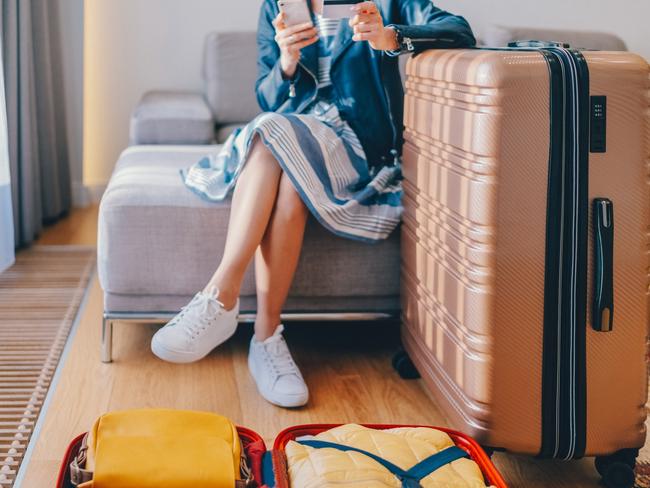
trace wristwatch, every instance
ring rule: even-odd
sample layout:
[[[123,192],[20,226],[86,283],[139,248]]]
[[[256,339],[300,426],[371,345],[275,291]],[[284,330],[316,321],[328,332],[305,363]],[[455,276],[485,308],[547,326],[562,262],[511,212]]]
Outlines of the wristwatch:
[[[411,52],[415,50],[413,43],[411,38],[405,36],[401,29],[396,25],[392,24],[387,26],[395,31],[398,48],[395,52]]]

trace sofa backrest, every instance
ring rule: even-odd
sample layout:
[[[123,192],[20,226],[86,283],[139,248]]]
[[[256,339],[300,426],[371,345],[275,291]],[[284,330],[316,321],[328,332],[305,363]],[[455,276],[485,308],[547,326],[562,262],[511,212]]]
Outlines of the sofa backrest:
[[[204,49],[203,77],[205,86],[205,95],[218,125],[224,125],[245,123],[253,119],[260,111],[254,91],[257,74],[257,49],[255,32],[214,32],[207,36]],[[400,67],[403,75],[407,56],[402,56],[400,60]]]
[[[215,32],[207,35],[204,51],[203,75],[206,97],[218,125],[246,123],[260,113],[254,90],[257,76],[257,49],[255,32]],[[512,40],[531,39],[564,41],[575,47],[604,50],[626,50],[626,44],[615,35],[599,32],[592,32],[495,26],[490,26],[485,33],[484,44],[490,46],[503,46]],[[400,58],[400,67],[403,75],[406,56]]]
[[[627,47],[624,41],[616,35],[608,33],[600,32],[534,28],[518,27],[510,27],[494,25],[488,27],[484,34],[482,41],[485,45],[493,47],[500,47],[505,46],[510,42],[518,40],[531,40],[554,41],[567,43],[576,48],[593,49],[607,51],[626,51]]]
[[[204,51],[203,74],[205,95],[218,125],[245,123],[253,119],[260,111],[255,94],[255,84],[257,76],[257,49],[255,32],[216,32],[208,35],[205,42]]]

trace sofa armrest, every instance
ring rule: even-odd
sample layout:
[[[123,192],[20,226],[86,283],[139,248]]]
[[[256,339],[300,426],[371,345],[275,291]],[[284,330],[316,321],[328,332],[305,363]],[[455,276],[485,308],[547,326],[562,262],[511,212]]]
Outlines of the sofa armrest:
[[[214,120],[210,109],[202,95],[198,93],[167,91],[150,91],[144,95],[132,114],[130,125],[130,145],[162,144],[191,145],[211,144],[214,139]]]

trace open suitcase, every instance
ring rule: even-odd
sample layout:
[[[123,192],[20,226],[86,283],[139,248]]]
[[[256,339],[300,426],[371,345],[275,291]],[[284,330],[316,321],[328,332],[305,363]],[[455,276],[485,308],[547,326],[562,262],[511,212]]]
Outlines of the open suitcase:
[[[265,457],[261,453],[266,449],[262,438],[252,430],[241,427],[237,427],[252,473],[253,486],[285,488],[289,488],[286,475],[286,458],[284,458],[284,448],[289,441],[305,435],[314,435],[338,426],[340,424],[311,424],[288,428],[279,434],[275,440],[273,448]],[[472,460],[476,462],[484,476],[486,481],[496,488],[506,488],[507,485],[483,449],[471,438],[461,433],[447,429],[435,427],[449,435],[458,447],[467,452]],[[70,481],[70,464],[77,455],[82,443],[85,434],[81,434],[71,442],[63,459],[60,469],[56,488],[74,488]],[[409,427],[402,425],[365,425],[374,429],[385,429],[397,427]],[[275,473],[283,473],[277,477]]]
[[[518,43],[510,49],[443,50],[426,52],[408,61],[405,106],[404,189],[405,215],[402,230],[403,343],[413,363],[455,426],[487,446],[548,458],[571,459],[597,455],[596,466],[608,487],[633,486],[635,458],[645,439],[645,406],[647,393],[646,340],[649,313],[650,159],[650,70],[645,60],[631,53],[572,50],[556,43]],[[397,357],[398,369],[408,373],[408,356]]]

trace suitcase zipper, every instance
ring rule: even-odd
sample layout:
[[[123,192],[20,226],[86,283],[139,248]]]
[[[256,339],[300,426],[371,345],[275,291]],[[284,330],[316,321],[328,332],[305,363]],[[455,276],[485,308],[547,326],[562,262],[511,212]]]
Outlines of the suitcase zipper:
[[[566,459],[578,458],[584,455],[586,435],[586,285],[588,214],[588,115],[589,83],[586,63],[580,52],[554,47],[540,50],[549,65],[551,96],[551,146],[549,162],[549,177],[545,293],[542,399],[542,445],[539,456]]]

